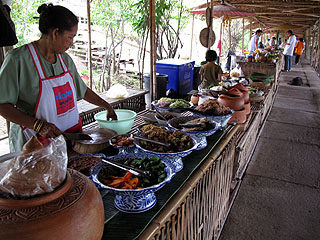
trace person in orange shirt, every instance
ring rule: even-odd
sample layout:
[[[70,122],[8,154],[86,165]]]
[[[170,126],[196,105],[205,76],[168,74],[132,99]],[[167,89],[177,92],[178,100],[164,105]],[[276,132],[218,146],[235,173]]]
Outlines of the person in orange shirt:
[[[295,64],[297,65],[299,62],[300,56],[302,55],[304,48],[305,47],[303,42],[303,38],[300,38],[298,42],[296,43],[295,48],[296,57],[295,58]]]

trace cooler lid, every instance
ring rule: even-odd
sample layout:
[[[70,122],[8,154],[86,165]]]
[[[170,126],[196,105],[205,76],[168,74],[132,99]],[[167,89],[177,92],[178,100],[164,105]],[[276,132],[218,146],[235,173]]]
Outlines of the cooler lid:
[[[194,61],[189,60],[175,59],[162,59],[164,60],[159,60],[155,63],[158,64],[163,64],[178,65],[182,65],[189,64],[189,63],[193,64],[196,62]]]

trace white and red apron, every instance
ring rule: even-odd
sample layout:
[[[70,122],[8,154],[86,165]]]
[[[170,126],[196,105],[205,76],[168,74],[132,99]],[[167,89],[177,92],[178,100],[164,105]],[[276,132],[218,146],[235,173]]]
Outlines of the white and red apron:
[[[47,78],[44,72],[40,58],[33,44],[28,44],[27,46],[29,50],[36,68],[40,81],[40,89],[34,113],[34,116],[38,119],[44,120],[55,125],[59,129],[64,132],[77,132],[82,130],[82,123],[78,113],[76,91],[73,78],[60,53],[57,55],[63,69],[64,73],[58,76]],[[27,140],[36,135],[36,133],[31,129],[22,127],[23,132]]]

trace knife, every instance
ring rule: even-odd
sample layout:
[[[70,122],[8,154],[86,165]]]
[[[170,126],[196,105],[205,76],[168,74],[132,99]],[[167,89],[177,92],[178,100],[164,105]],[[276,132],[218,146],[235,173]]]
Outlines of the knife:
[[[92,140],[92,136],[91,138],[89,135],[81,133],[67,133],[65,132],[61,134],[68,140]]]

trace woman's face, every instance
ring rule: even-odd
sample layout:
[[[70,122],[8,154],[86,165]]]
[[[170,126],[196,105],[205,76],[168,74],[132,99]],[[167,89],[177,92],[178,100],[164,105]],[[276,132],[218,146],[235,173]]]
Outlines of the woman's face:
[[[73,40],[77,33],[78,27],[78,25],[75,25],[70,31],[66,30],[62,33],[60,33],[57,31],[55,35],[56,36],[55,43],[55,52],[58,54],[62,54],[67,50],[73,45]]]

